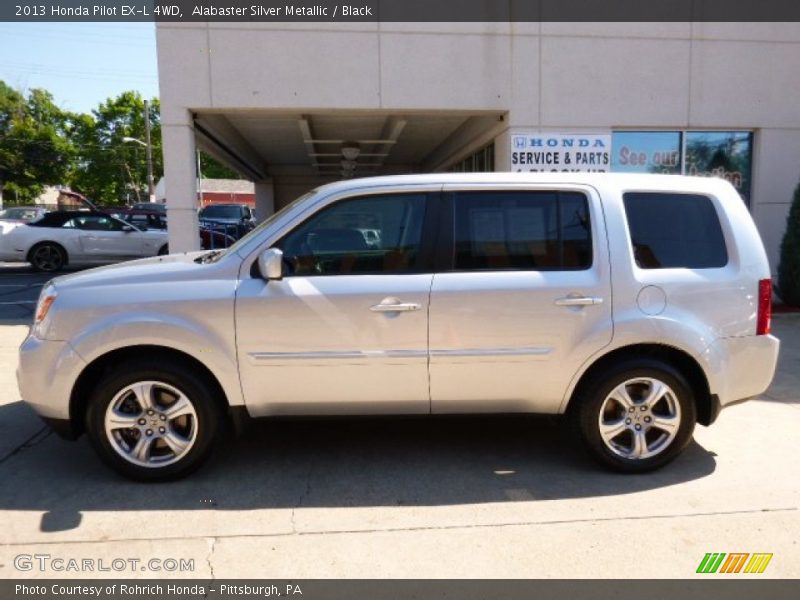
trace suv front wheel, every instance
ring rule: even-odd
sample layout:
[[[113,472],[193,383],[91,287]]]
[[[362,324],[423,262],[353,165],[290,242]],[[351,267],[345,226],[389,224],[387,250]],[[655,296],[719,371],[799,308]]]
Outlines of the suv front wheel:
[[[619,363],[597,375],[583,385],[575,400],[576,404],[572,414],[574,425],[585,446],[594,457],[605,465],[618,471],[632,473],[649,471],[661,467],[675,458],[691,441],[696,419],[695,399],[691,387],[681,373],[668,364],[658,360],[638,359]]]
[[[106,374],[99,382],[91,396],[86,416],[86,430],[91,442],[103,461],[125,477],[145,481],[163,481],[177,479],[187,475],[196,469],[208,458],[225,416],[208,390],[214,388],[193,370],[178,362],[165,364],[143,359],[122,363]]]

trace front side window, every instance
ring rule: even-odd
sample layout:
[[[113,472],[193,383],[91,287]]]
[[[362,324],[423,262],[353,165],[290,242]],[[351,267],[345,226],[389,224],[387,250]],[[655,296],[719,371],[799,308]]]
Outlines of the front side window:
[[[283,251],[290,275],[321,275],[398,273],[420,271],[420,250],[426,202],[425,194],[397,194],[364,197],[340,201],[320,211],[284,237],[276,246]]]
[[[724,267],[728,261],[727,250],[718,216],[710,197],[693,194],[638,192],[624,193],[623,197],[635,260],[638,266],[645,269],[678,268],[698,269]]]
[[[588,269],[592,263],[591,230],[588,203],[584,194],[576,192],[462,192],[455,197],[454,266],[455,270],[536,270],[547,271]]]
[[[82,230],[95,231],[121,231],[124,225],[122,222],[107,216],[100,216],[88,215],[76,217],[64,225],[66,227],[74,227]]]

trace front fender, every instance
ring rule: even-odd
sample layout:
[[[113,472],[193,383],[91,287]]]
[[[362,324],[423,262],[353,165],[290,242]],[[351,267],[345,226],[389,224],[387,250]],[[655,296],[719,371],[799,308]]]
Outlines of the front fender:
[[[209,327],[203,322],[178,315],[142,311],[123,315],[114,314],[93,321],[70,340],[75,352],[88,364],[108,353],[133,346],[159,346],[179,351],[191,356],[207,367],[220,383],[231,406],[244,404],[239,378],[238,365],[233,338],[233,323],[230,324],[230,336],[225,336]]]

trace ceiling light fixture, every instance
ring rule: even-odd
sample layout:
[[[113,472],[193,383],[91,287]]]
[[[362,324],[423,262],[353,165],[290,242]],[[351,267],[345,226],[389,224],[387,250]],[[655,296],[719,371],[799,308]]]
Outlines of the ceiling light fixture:
[[[360,146],[358,142],[343,142],[341,149],[341,153],[344,158],[349,161],[355,161],[360,153]]]

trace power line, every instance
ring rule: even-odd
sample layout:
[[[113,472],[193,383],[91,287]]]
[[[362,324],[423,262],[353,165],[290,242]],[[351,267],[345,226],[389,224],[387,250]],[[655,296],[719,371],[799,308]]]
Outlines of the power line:
[[[146,82],[153,83],[159,79],[155,76],[131,75],[122,74],[118,75],[108,74],[93,74],[89,71],[75,71],[69,72],[57,67],[47,68],[29,68],[8,66],[0,65],[0,69],[23,75],[45,75],[49,77],[64,78],[79,80],[94,80],[105,81],[109,80],[126,81],[137,80],[141,82]]]
[[[31,41],[44,39],[47,40],[94,44],[107,44],[111,42],[118,46],[135,47],[154,46],[154,39],[147,39],[143,37],[128,36],[112,34],[84,33],[52,32],[37,32],[33,34],[18,31],[14,31],[4,28],[0,28],[0,33],[3,37],[8,36],[24,38]]]

